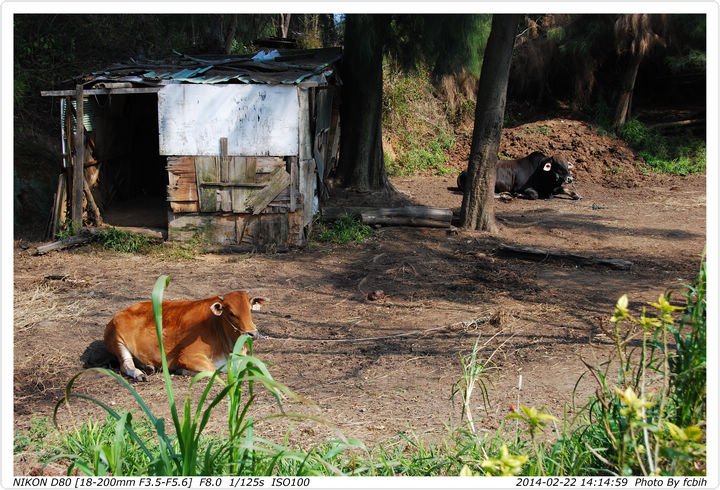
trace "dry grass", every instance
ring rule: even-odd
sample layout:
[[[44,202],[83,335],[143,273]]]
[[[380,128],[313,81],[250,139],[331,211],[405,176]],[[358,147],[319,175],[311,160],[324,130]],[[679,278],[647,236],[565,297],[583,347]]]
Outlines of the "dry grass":
[[[16,289],[14,296],[14,322],[16,334],[30,329],[41,321],[48,321],[75,320],[87,312],[87,307],[82,305],[79,301],[64,302],[58,293],[57,289],[47,284],[43,283],[32,289],[24,290]]]

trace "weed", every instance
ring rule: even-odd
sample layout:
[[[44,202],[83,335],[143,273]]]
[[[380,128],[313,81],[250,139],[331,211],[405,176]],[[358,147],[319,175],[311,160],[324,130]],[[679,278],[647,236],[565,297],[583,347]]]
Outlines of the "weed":
[[[589,428],[604,449],[604,454],[594,450],[595,457],[615,473],[621,475],[639,474],[646,475],[695,475],[703,472],[705,464],[704,432],[700,422],[704,420],[706,407],[705,382],[705,264],[695,283],[689,290],[684,307],[672,305],[666,295],[661,295],[655,303],[649,305],[658,312],[652,317],[643,307],[638,317],[630,314],[627,295],[618,300],[611,322],[613,326],[612,336],[615,344],[615,359],[619,365],[616,382],[611,381],[608,370],[612,362],[596,367],[589,367],[599,386],[597,394],[588,407]],[[678,325],[677,316],[680,311],[686,312]],[[639,347],[633,347],[632,340],[639,337]],[[686,390],[685,383],[689,383],[690,389]],[[676,344],[669,342],[672,336]]]
[[[406,176],[418,174],[446,175],[453,170],[446,165],[449,150],[454,146],[454,139],[448,120],[448,116],[438,99],[433,96],[433,88],[429,70],[422,67],[412,74],[405,73],[386,62],[384,68],[383,111],[383,133],[394,149],[394,158],[386,157],[386,172],[392,176]]]
[[[111,227],[109,228],[100,230],[95,236],[95,240],[104,248],[124,253],[134,253],[143,252],[147,250],[152,240],[147,236]]]
[[[706,167],[706,146],[704,141],[690,136],[677,137],[673,138],[666,137],[648,127],[636,119],[631,119],[619,130],[619,136],[640,154],[650,168],[657,172],[681,175],[704,172]]]
[[[603,173],[611,175],[618,175],[622,173],[624,169],[621,165],[611,165],[603,169]]]
[[[338,244],[344,244],[350,242],[362,242],[374,234],[373,229],[369,226],[361,222],[360,218],[346,214],[329,225],[319,223],[319,228],[317,234],[317,240],[323,242],[328,242]]]
[[[536,134],[549,135],[551,132],[551,128],[545,125],[541,125],[539,126],[531,127],[527,127],[523,130],[529,134]]]

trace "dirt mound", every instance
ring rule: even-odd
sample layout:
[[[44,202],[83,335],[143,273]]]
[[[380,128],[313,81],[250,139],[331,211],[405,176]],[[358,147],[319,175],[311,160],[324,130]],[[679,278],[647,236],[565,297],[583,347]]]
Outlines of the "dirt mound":
[[[635,187],[648,180],[657,177],[648,173],[643,160],[623,141],[611,136],[598,134],[597,129],[583,121],[564,119],[537,120],[536,121],[503,130],[499,150],[500,157],[511,159],[523,157],[534,151],[540,151],[548,155],[560,155],[575,165],[574,174],[578,182],[599,184],[606,187]],[[465,169],[468,161],[472,131],[472,127],[459,135],[448,165],[460,169]]]

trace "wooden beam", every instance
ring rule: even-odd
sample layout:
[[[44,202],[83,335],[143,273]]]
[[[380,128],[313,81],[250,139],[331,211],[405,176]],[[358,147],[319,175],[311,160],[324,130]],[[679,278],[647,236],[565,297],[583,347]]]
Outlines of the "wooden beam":
[[[73,161],[72,170],[72,200],[71,219],[74,232],[78,233],[82,227],[84,179],[84,152],[85,148],[84,137],[84,94],[82,85],[77,85],[75,97],[77,106],[76,111],[75,157]]]
[[[112,88],[90,89],[83,90],[85,95],[101,95],[124,94],[132,94],[155,93],[159,92],[164,86],[159,87],[124,88]],[[41,96],[72,96],[76,94],[76,90],[69,90],[41,91]]]
[[[93,213],[96,226],[102,226],[103,222],[99,209],[94,199],[92,192],[86,179],[83,179],[84,185],[84,192],[87,200],[89,212],[90,211]]]
[[[298,184],[298,156],[289,156],[287,159],[290,170],[290,202],[289,206],[290,212],[296,212],[296,207]]]
[[[283,167],[279,167],[271,174],[271,178],[266,187],[248,198],[244,205],[251,210],[253,215],[256,215],[263,211],[267,205],[285,189],[290,183],[290,176]]]

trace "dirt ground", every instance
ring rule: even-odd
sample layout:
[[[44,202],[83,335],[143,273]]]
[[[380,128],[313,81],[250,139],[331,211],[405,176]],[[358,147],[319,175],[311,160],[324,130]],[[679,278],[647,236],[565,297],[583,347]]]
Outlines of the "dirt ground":
[[[157,276],[167,274],[172,278],[165,299],[201,298],[241,288],[270,299],[264,311],[255,313],[255,321],[264,337],[255,342],[255,354],[270,363],[273,376],[309,400],[309,404],[289,403],[286,410],[321,416],[335,427],[311,422],[295,423],[291,441],[307,446],[341,433],[361,440],[370,447],[409,431],[430,442],[447,436],[449,427],[461,425],[459,399],[451,400],[452,385],[461,377],[460,355],[468,353],[478,339],[483,346],[482,356],[492,356],[495,367],[487,377],[490,404],[486,413],[480,398],[473,399],[476,424],[488,432],[498,427],[513,403],[544,407],[557,416],[572,408],[573,394],[580,405],[595,388],[589,376],[577,381],[586,370],[581,360],[597,365],[612,349],[606,331],[615,300],[626,292],[635,310],[668,288],[691,281],[697,272],[705,244],[706,222],[705,176],[677,177],[644,175],[630,149],[585,132],[589,127],[573,121],[542,121],[505,131],[501,150],[511,157],[522,155],[522,147],[563,153],[577,164],[575,189],[584,199],[495,202],[500,231],[495,235],[458,230],[385,227],[365,243],[340,246],[313,242],[307,249],[269,255],[200,255],[190,261],[121,254],[90,246],[34,257],[23,248],[36,243],[15,240],[14,410],[16,430],[27,430],[33,418],[49,417],[69,378],[82,369],[113,313],[137,301],[148,299]],[[462,196],[454,189],[456,172],[443,177],[423,176],[393,179],[394,186],[409,202],[458,210]],[[539,261],[503,255],[497,248],[500,243],[531,246],[598,257],[627,259],[634,264],[629,272],[550,259]],[[78,390],[97,396],[115,408],[135,408],[130,397],[110,379],[90,374],[80,378]],[[134,385],[149,405],[161,415],[168,416],[162,376],[151,375],[148,382]],[[59,412],[62,427],[70,428],[101,411],[80,401]],[[275,420],[258,422],[257,434],[280,440],[288,426]],[[271,397],[261,395],[253,410],[256,417],[279,412]],[[31,453],[15,455],[15,473],[26,474],[37,466]],[[175,386],[182,397],[190,378],[175,376]],[[222,432],[224,414],[218,412],[209,429]],[[460,169],[468,157],[459,152],[450,163]],[[367,292],[383,290],[386,298],[370,302]]]

